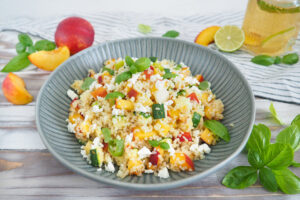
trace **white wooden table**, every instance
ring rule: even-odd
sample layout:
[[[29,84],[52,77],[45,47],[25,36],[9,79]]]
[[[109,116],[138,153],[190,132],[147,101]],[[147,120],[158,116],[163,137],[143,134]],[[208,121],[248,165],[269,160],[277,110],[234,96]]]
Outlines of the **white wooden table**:
[[[89,199],[192,199],[270,199],[300,199],[300,195],[286,195],[280,192],[270,193],[257,184],[243,190],[234,190],[226,188],[221,184],[221,180],[230,169],[239,165],[248,165],[246,156],[243,152],[230,163],[216,173],[211,175],[205,179],[184,187],[165,191],[153,192],[141,192],[126,190],[95,182],[75,174],[60,164],[46,149],[39,137],[35,123],[35,101],[27,105],[21,106],[15,106],[7,102],[0,89],[0,199],[36,199],[40,200],[47,199],[78,199],[82,200]],[[40,17],[66,13],[80,8],[87,12],[96,10],[123,9],[130,11],[139,10],[143,12],[149,10],[162,14],[164,10],[170,6],[166,14],[175,15],[179,10],[191,13],[201,12],[206,13],[234,10],[245,10],[247,0],[237,0],[219,1],[215,0],[205,1],[190,0],[184,1],[165,1],[153,0],[147,9],[144,7],[145,2],[141,3],[137,0],[123,1],[90,1],[86,7],[77,1],[64,1],[64,5],[72,4],[72,10],[65,7],[59,8],[55,7],[62,2],[55,0],[48,3],[32,0],[15,2],[8,0],[2,0],[0,8],[0,21],[23,16]],[[0,32],[0,67],[6,64],[15,54],[15,48],[17,34],[13,32]],[[256,98],[256,123],[263,123],[269,126],[272,131],[273,140],[282,128],[272,121],[268,109],[271,101],[263,99]],[[37,71],[33,72],[23,72],[19,75],[25,80],[28,90],[36,99],[39,89],[48,76],[49,72]],[[276,109],[283,121],[290,122],[300,111],[300,105],[274,102]],[[300,168],[293,168],[295,174],[300,177]],[[295,153],[295,160],[300,162],[300,153]],[[0,73],[0,83],[2,84],[5,75]],[[118,8],[114,7],[117,3]]]

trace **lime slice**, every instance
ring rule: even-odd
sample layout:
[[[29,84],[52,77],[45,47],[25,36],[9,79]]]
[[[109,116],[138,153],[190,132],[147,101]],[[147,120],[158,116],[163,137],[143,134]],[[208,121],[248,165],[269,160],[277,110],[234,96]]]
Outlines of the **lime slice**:
[[[238,50],[243,44],[245,39],[245,35],[243,31],[243,30],[236,26],[232,25],[227,25],[222,27],[216,32],[216,33],[214,37],[215,42],[218,48],[223,51],[228,52],[232,52]]]
[[[270,4],[269,0],[268,2],[264,0],[257,0],[257,3],[261,10],[262,10],[273,13],[299,13],[300,11],[300,7],[299,5],[295,5],[292,3],[289,4],[288,2],[280,1],[270,1],[274,3],[278,3],[282,2],[285,3],[285,6],[291,6],[289,7],[280,7],[280,5],[272,4]]]

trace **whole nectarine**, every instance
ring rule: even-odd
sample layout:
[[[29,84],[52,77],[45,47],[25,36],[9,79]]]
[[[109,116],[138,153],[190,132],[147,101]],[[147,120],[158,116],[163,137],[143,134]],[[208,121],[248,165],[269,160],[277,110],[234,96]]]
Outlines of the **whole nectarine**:
[[[67,46],[69,49],[72,55],[92,45],[94,40],[94,30],[92,25],[86,20],[82,18],[78,17],[69,17],[60,22],[56,30],[55,35],[55,41],[57,46],[59,47],[63,46]]]

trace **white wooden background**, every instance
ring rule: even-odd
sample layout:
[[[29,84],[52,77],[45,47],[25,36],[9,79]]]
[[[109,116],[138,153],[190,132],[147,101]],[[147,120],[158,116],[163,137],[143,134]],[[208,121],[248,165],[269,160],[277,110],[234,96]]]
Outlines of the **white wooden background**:
[[[250,199],[300,199],[300,195],[285,195],[280,192],[272,193],[265,190],[258,184],[243,190],[234,190],[226,188],[220,183],[224,175],[232,168],[239,165],[247,165],[247,159],[245,153],[241,154],[224,168],[206,178],[187,186],[171,190],[158,192],[139,192],[116,188],[89,180],[74,173],[64,167],[46,150],[37,133],[35,122],[35,101],[27,105],[21,106],[14,106],[6,101],[0,89],[0,199],[60,199],[99,199]],[[204,13],[245,10],[247,0],[229,0],[225,1],[215,0],[205,1],[201,0],[173,1],[169,0],[163,1],[156,0],[148,1],[131,0],[127,1],[97,1],[93,0],[83,2],[66,0],[62,2],[57,0],[47,2],[31,0],[22,1],[0,0],[0,22],[20,17],[29,17],[33,18],[47,17],[79,10],[87,12],[106,10],[124,10],[131,11],[152,12],[164,15],[176,15],[179,11],[191,14],[199,12]],[[17,41],[17,33],[11,32],[0,32],[0,69],[16,54],[14,48]],[[268,109],[271,101],[256,98],[256,123],[263,123],[269,126],[272,132],[273,141],[277,134],[283,127],[278,126],[271,118]],[[50,73],[39,70],[33,73],[29,71],[20,73],[21,77],[25,80],[29,92],[36,98],[40,87],[47,78]],[[273,102],[282,120],[288,123],[300,112],[300,105]],[[293,168],[294,173],[300,177],[300,169]],[[300,153],[295,153],[295,160],[300,161]],[[0,83],[2,84],[5,75],[0,73]]]

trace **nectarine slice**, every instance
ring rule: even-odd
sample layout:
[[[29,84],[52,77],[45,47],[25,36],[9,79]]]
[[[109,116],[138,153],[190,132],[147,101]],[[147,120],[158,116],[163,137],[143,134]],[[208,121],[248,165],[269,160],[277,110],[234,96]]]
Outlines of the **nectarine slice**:
[[[55,70],[58,66],[70,57],[70,52],[68,48],[69,47],[64,46],[62,47],[58,47],[60,48],[50,51],[40,51],[30,54],[28,57],[31,63],[38,67],[39,68],[44,70],[51,71]]]
[[[8,101],[14,104],[21,105],[27,104],[31,102],[32,102],[33,98],[26,89],[25,86],[25,84],[22,78],[11,72],[6,76],[2,84],[2,90],[4,95]]]
[[[218,26],[213,26],[209,27],[201,31],[196,37],[194,41],[196,43],[204,46],[208,46],[210,43],[214,42],[214,37],[215,33],[221,28]]]

